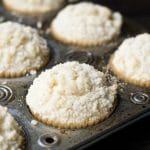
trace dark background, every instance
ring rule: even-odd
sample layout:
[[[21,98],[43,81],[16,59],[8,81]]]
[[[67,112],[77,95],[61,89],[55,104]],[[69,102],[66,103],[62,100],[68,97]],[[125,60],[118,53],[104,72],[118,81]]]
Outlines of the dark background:
[[[117,10],[121,12],[125,15],[131,16],[135,16],[139,15],[137,16],[149,15],[150,13],[150,0],[91,0],[91,1],[105,5],[106,5],[115,10]]]
[[[132,125],[131,125],[116,133],[112,135],[90,147],[86,150],[94,149],[95,150],[111,150],[150,150],[150,116],[149,116]],[[150,0],[93,0],[93,2],[99,3],[107,6],[113,9],[114,10],[120,11],[123,15],[131,18],[134,19],[150,30]]]

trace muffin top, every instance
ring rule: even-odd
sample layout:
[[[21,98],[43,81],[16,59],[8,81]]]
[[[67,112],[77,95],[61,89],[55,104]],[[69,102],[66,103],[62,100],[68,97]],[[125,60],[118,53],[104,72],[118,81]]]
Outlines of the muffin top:
[[[57,10],[57,9],[61,8],[64,4],[66,0],[3,0],[3,2],[6,7],[7,8],[15,12],[26,14],[42,14]]]
[[[120,13],[115,12],[114,14],[109,8],[99,5],[88,2],[82,2],[80,3],[66,6],[62,11],[60,11],[56,18],[53,21],[51,27],[52,33],[54,37],[55,37],[63,42],[67,43],[80,45],[82,46],[101,45],[109,41],[110,41],[118,35],[119,35],[121,26],[122,24],[122,18],[120,14]]]
[[[21,144],[23,144],[23,140],[24,140],[21,134],[21,129],[18,124],[11,115],[11,114],[7,112],[7,108],[0,106],[0,149],[3,150],[18,150],[22,149],[23,145]]]
[[[46,40],[43,39],[38,33],[35,29],[17,23],[11,22],[0,23],[0,32],[1,30],[0,39],[0,51],[1,49],[0,58],[0,77],[7,77],[24,75],[24,74],[29,72],[33,70],[37,70],[47,63],[49,58],[49,51]]]
[[[115,96],[116,92],[116,85],[108,86],[110,87],[105,86],[105,81],[104,83],[105,76],[103,73],[95,69],[91,66],[86,64],[80,64],[77,62],[69,62],[57,65],[51,69],[44,72],[37,78],[34,81],[27,94],[26,101],[32,113],[36,116],[42,120],[47,120],[47,123],[54,126],[64,128],[76,128],[85,127],[101,121],[107,117],[108,117],[114,107]]]
[[[125,77],[125,78],[141,82],[146,83],[150,85],[150,34],[146,33],[138,35],[135,37],[129,38],[125,40],[124,41],[118,49],[113,56],[112,62],[111,62],[116,71],[117,71]]]

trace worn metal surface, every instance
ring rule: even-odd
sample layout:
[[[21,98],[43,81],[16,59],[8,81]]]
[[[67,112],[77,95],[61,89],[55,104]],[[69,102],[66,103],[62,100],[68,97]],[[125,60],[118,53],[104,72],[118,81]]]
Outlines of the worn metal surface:
[[[59,150],[72,149],[76,149],[89,143],[101,138],[127,123],[130,123],[133,119],[138,118],[149,111],[150,107],[149,96],[150,98],[150,90],[145,88],[140,88],[131,84],[127,84],[122,81],[117,80],[120,87],[118,93],[118,104],[116,109],[112,115],[108,119],[103,122],[93,126],[83,129],[76,129],[72,130],[66,129],[59,129],[48,126],[40,122],[36,125],[32,125],[31,121],[35,119],[30,112],[25,102],[25,98],[29,87],[32,83],[34,79],[42,70],[36,75],[31,75],[24,77],[12,79],[0,79],[0,104],[8,107],[10,112],[16,119],[22,127],[25,134],[26,144],[26,150],[32,150],[55,149]],[[88,63],[95,66],[97,69],[101,70],[106,71],[106,65],[108,62],[110,56],[113,52],[119,43],[126,37],[140,33],[146,31],[143,27],[136,23],[125,19],[124,25],[122,31],[121,36],[112,43],[106,46],[99,47],[95,47],[83,48],[72,46],[67,46],[56,41],[48,35],[43,34],[47,38],[51,52],[51,59],[49,63],[43,70],[50,68],[58,63],[68,61],[77,60],[83,63]],[[14,17],[8,18],[6,13],[0,8],[1,16],[5,16],[5,20],[11,19],[14,20]],[[141,93],[147,98],[145,103],[139,102],[140,100],[144,101],[143,97],[139,95],[135,97],[136,93]],[[112,75],[109,71],[108,76],[111,81]],[[133,100],[135,98],[138,103],[134,103]],[[16,22],[19,20],[15,18]]]

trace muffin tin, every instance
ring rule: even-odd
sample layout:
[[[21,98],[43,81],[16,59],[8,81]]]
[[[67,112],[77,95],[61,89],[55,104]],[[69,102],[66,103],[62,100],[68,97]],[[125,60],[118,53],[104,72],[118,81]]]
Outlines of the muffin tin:
[[[117,131],[118,130],[149,114],[150,104],[150,92],[149,88],[144,88],[135,86],[124,82],[118,79],[107,69],[106,65],[108,62],[110,56],[123,39],[130,36],[147,31],[147,30],[137,23],[128,19],[123,19],[125,20],[123,26],[121,36],[112,43],[106,46],[98,47],[92,47],[84,48],[73,46],[65,45],[60,43],[56,41],[49,35],[44,31],[40,29],[40,33],[42,32],[43,36],[47,39],[49,46],[51,50],[51,59],[49,63],[43,70],[50,68],[55,65],[61,62],[76,60],[83,63],[87,63],[93,65],[97,69],[105,71],[108,80],[110,83],[112,78],[116,78],[119,86],[118,94],[117,96],[118,100],[118,104],[116,109],[112,115],[108,119],[103,122],[93,126],[83,129],[58,129],[44,124],[38,121],[36,122],[32,120],[36,120],[32,115],[29,110],[25,102],[25,98],[29,87],[32,83],[34,79],[40,72],[36,74],[32,75],[28,75],[24,77],[19,78],[7,79],[0,79],[0,104],[8,107],[10,112],[15,118],[22,127],[25,138],[25,149],[30,150],[34,150],[55,149],[59,150],[72,149],[81,149],[86,147]],[[9,15],[4,9],[0,8],[1,21],[10,20],[21,21],[16,18],[8,17]]]

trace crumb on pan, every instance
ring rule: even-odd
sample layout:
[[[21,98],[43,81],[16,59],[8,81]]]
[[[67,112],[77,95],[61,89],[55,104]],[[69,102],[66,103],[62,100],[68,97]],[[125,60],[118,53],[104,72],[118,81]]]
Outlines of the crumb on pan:
[[[39,122],[35,120],[31,120],[31,125],[36,126],[38,123]]]

